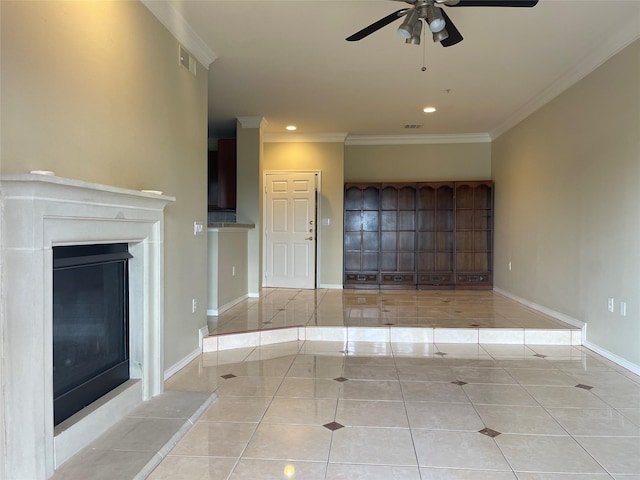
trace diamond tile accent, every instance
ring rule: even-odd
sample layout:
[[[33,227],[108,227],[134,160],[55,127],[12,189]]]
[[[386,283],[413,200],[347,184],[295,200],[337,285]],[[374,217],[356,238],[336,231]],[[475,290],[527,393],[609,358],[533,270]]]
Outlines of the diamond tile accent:
[[[502,433],[489,428],[485,428],[477,432],[492,438],[496,437]]]
[[[386,323],[383,325],[389,326],[396,325],[393,323]]]
[[[532,356],[536,357],[541,358],[547,358],[547,355],[539,354],[535,354]]]
[[[575,385],[576,388],[582,388],[580,389],[590,390],[594,388],[594,387],[587,385],[581,384]]]
[[[350,379],[348,379],[344,377],[338,377],[333,379],[338,382],[345,382],[349,380]]]
[[[471,327],[480,327],[480,324],[479,324],[473,323],[475,324],[470,324]]]
[[[237,377],[233,374],[225,374],[227,375],[222,375],[221,378],[228,379],[234,378]]]
[[[461,386],[463,385],[466,385],[467,383],[467,382],[456,380],[458,381],[453,381],[450,383]]]
[[[324,425],[323,426],[328,429],[332,431],[335,431],[345,427],[341,424],[336,422],[331,422]]]

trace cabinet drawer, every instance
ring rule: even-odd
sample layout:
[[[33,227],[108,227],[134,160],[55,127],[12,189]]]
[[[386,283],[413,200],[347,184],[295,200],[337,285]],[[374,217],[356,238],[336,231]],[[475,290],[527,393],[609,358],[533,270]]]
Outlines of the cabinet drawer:
[[[378,285],[378,277],[377,273],[345,272],[345,284],[349,284],[354,285],[354,284],[373,285]]]
[[[416,284],[417,277],[415,273],[388,272],[381,272],[381,279],[380,283],[386,285],[410,285],[415,286]]]
[[[474,273],[472,274],[458,274],[456,278],[456,283],[459,284],[474,285],[472,284],[487,285],[491,284],[491,275],[487,273]]]
[[[419,275],[419,284],[424,285],[430,285],[453,284],[453,274],[447,274],[427,273],[423,273]]]

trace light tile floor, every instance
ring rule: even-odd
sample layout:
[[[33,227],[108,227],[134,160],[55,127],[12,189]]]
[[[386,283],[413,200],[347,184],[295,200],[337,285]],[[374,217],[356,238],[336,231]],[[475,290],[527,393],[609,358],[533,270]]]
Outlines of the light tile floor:
[[[428,343],[320,342],[306,341],[221,351],[201,355],[166,382],[167,391],[216,393],[219,397],[152,473],[149,479],[347,479],[598,480],[603,479],[640,480],[640,378],[581,346]],[[258,299],[247,299],[218,317],[208,319],[211,333],[239,332],[289,326],[379,326],[386,325],[461,328],[477,325],[486,328],[562,329],[571,327],[492,292],[312,291],[269,289]]]
[[[531,309],[491,291],[451,291],[389,290],[385,291],[371,290],[322,290],[262,289],[260,298],[251,298],[243,301],[216,317],[209,317],[209,332],[218,334],[294,326],[403,326],[443,328],[523,328],[554,329],[573,328],[568,325]]]
[[[559,480],[640,479],[640,378],[582,347],[564,346],[453,344],[421,345],[412,350],[407,344],[378,345],[354,342],[346,344],[330,342],[294,342],[283,344],[205,354],[167,381],[167,389],[216,392],[220,397],[150,476],[151,480],[172,479],[414,479],[482,479]]]

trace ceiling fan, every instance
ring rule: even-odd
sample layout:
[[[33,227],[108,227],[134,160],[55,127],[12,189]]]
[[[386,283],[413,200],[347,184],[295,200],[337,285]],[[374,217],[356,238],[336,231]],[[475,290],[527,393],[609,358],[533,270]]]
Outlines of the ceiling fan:
[[[396,1],[402,1],[413,6],[401,9],[377,21],[346,38],[347,41],[358,41],[364,38],[400,18],[406,17],[397,30],[399,35],[405,38],[406,43],[419,45],[424,21],[432,34],[434,42],[440,42],[443,47],[449,47],[462,41],[463,37],[440,5],[444,5],[448,7],[534,7],[539,0],[392,0]]]

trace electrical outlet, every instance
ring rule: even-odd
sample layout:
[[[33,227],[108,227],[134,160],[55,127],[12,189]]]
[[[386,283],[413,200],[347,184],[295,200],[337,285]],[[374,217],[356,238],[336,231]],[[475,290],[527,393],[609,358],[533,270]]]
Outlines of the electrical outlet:
[[[627,313],[627,306],[626,302],[622,301],[620,303],[620,315],[624,317],[626,317]]]
[[[511,271],[512,271],[512,263],[510,260],[508,263],[508,270]]]
[[[609,296],[607,306],[609,312],[613,313],[614,311],[614,298]]]
[[[197,307],[197,301],[194,297],[194,299],[192,299],[192,313],[196,313]]]
[[[232,266],[232,276],[235,276],[236,271],[235,266]]]
[[[194,221],[194,235],[202,235],[203,233],[203,223],[201,222]]]

